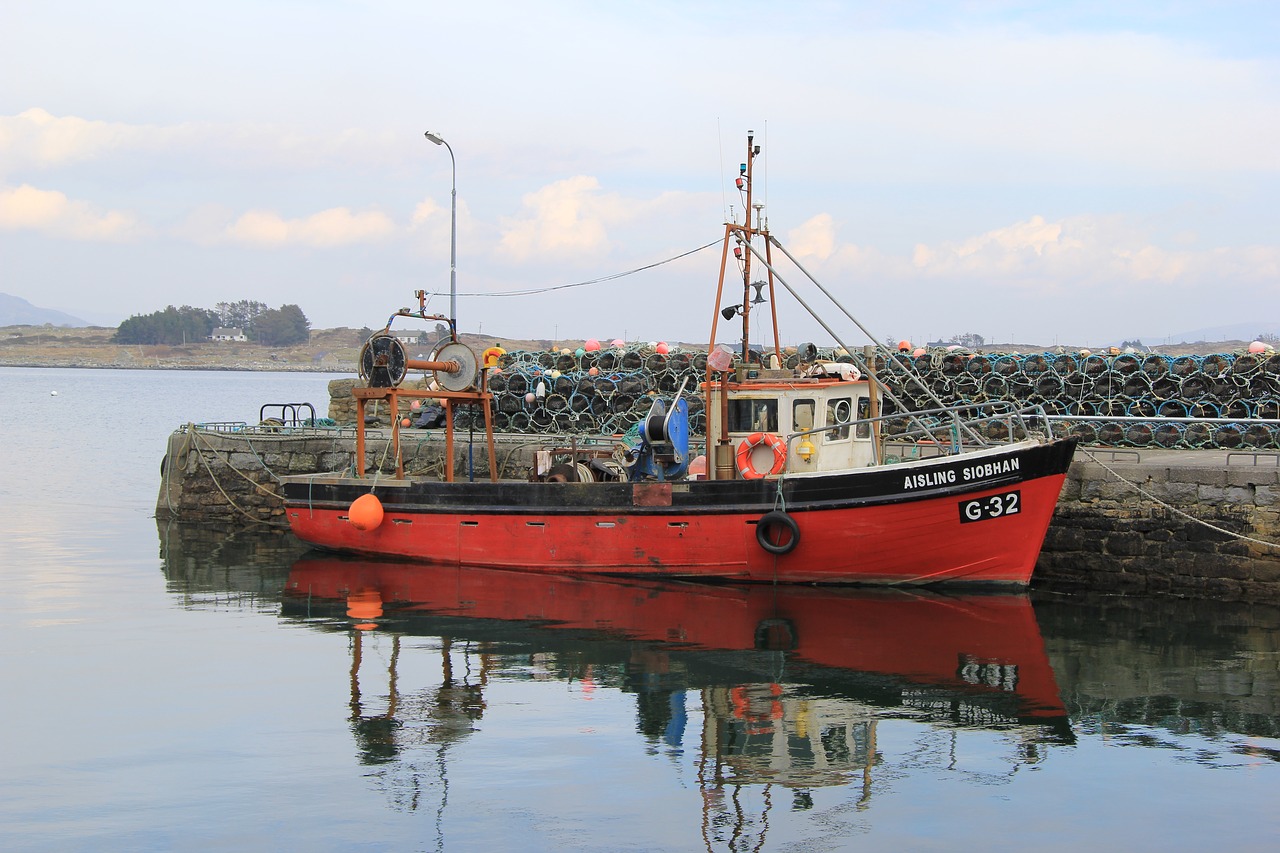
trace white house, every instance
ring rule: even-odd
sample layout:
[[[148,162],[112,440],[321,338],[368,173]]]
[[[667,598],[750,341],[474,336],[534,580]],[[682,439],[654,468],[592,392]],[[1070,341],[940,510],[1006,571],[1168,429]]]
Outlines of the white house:
[[[236,328],[225,328],[219,327],[214,329],[210,336],[210,340],[217,341],[247,341],[247,337],[243,333],[242,329]]]

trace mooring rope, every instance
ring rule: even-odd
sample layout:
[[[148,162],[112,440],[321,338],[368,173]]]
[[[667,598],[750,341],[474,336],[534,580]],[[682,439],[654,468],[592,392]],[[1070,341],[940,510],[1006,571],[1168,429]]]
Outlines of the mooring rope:
[[[287,527],[288,523],[275,522],[258,518],[239,506],[220,484],[207,459],[198,446],[193,444],[193,448],[204,465],[212,482],[227,501],[230,506],[252,521],[268,526]],[[232,466],[228,460],[227,467],[241,476],[261,491],[283,500],[280,496],[253,480]],[[194,425],[189,424],[189,431],[196,435],[197,441],[204,441],[209,450],[218,458],[217,450],[210,445],[194,431]]]
[[[1248,536],[1231,531],[1194,516],[1180,509],[1157,497],[1139,485],[1120,474],[1099,459],[1086,448],[1078,446],[1077,450],[1081,451],[1087,456],[1117,479],[1129,486],[1142,495],[1167,510],[1192,522],[1203,526],[1233,538],[1268,548],[1280,550],[1280,544]]]

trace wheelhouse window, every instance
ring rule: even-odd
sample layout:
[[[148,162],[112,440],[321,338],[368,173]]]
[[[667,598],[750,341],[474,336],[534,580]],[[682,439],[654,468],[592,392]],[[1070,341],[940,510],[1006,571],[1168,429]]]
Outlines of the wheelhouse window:
[[[801,433],[813,429],[815,425],[816,406],[813,399],[798,399],[793,402],[792,423],[792,432]]]
[[[866,420],[870,417],[870,399],[867,397],[860,397],[857,401],[857,416],[858,420],[855,425],[855,437],[859,439],[869,439],[871,435],[870,423]]]
[[[852,410],[852,398],[843,397],[828,399],[826,425],[833,428],[828,430],[824,433],[825,441],[830,442],[847,440],[850,435],[850,425]]]
[[[776,433],[778,429],[778,401],[771,399],[738,399],[729,401],[729,432],[769,432]]]

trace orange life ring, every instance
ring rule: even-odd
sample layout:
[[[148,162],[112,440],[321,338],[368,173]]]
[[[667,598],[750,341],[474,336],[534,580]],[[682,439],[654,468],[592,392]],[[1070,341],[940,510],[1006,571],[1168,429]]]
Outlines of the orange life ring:
[[[751,435],[739,445],[736,455],[737,467],[744,479],[758,479],[766,476],[779,474],[785,469],[787,452],[785,443],[777,434],[757,432]],[[754,449],[762,445],[768,447],[773,453],[773,464],[767,472],[758,471],[752,463],[752,454]]]

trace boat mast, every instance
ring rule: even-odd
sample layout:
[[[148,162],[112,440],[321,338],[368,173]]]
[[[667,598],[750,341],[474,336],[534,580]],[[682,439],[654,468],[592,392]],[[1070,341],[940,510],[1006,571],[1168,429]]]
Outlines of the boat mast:
[[[739,224],[736,220],[726,222],[719,282],[716,297],[717,312],[713,317],[709,350],[715,348],[719,316],[731,321],[735,315],[740,317],[742,330],[740,356],[744,364],[750,361],[750,314],[754,305],[769,302],[772,325],[774,357],[781,361],[776,305],[772,253],[772,245],[763,211],[764,204],[754,202],[754,161],[761,152],[761,147],[754,143],[754,131],[748,131],[746,155],[735,184],[744,197],[745,223]],[[742,271],[742,300],[736,305],[721,306],[728,260],[728,250],[732,241],[734,259],[740,262]],[[757,236],[764,237],[766,282],[751,282],[753,250],[749,244]],[[767,300],[763,292],[766,285],[768,290]]]

